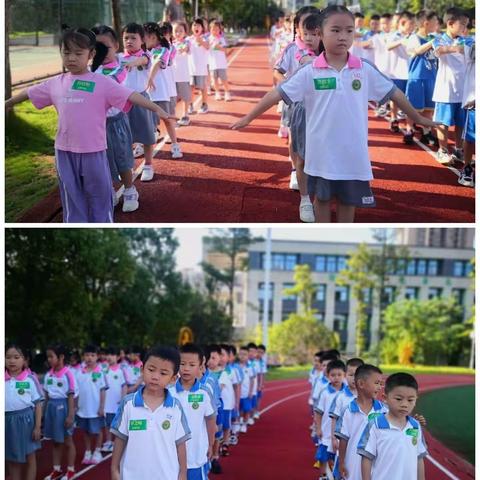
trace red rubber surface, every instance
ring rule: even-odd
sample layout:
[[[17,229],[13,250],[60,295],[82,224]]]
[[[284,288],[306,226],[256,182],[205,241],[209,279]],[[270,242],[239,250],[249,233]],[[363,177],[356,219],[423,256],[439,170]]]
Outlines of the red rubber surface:
[[[234,49],[228,73],[234,101],[227,103],[209,98],[210,114],[191,116],[192,125],[176,130],[185,158],[178,160],[170,159],[170,145],[164,146],[154,160],[155,178],[147,183],[135,182],[140,194],[140,208],[136,212],[124,214],[118,206],[115,213],[115,222],[298,222],[299,193],[288,189],[290,170],[286,141],[278,138],[279,116],[274,107],[241,132],[230,131],[228,126],[248,112],[272,86],[272,74],[268,62],[267,40],[263,38],[247,39],[245,46]],[[430,155],[416,146],[404,146],[401,135],[390,133],[386,120],[374,118],[370,111],[369,145],[374,172],[373,188],[378,206],[372,209],[357,209],[356,222],[474,222],[474,189],[460,186],[454,173],[436,162]],[[61,221],[58,193],[53,193],[24,215],[21,222]]]
[[[309,387],[305,379],[283,381],[273,381],[267,382],[261,405],[262,410],[277,402],[281,402],[264,413],[258,423],[249,429],[247,435],[241,435],[239,444],[231,448],[231,456],[221,459],[223,475],[210,475],[211,480],[215,478],[230,480],[261,479],[292,480],[316,480],[318,476],[317,470],[312,468],[315,450],[309,435],[309,427],[311,419],[307,403]],[[430,436],[427,431],[429,454],[459,480],[469,480],[475,478],[474,467]],[[420,393],[435,389],[470,384],[474,384],[474,376],[459,375],[455,376],[445,375],[437,376],[417,375],[420,386]],[[51,464],[51,442],[44,442],[42,450],[36,453],[39,466],[37,479],[41,479],[50,472]],[[86,480],[103,480],[109,478],[110,460],[106,459],[103,463],[92,468],[78,477]],[[426,480],[447,480],[453,477],[448,477],[426,459]],[[81,434],[77,431],[74,438],[77,448],[77,472],[84,468],[80,464],[84,451]],[[420,412],[426,417],[428,423],[428,412]],[[297,395],[293,398],[286,400],[290,395]]]

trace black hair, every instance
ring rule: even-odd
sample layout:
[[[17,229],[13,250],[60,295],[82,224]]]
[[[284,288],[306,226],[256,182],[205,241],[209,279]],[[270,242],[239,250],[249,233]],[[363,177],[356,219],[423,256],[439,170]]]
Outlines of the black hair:
[[[204,350],[205,354],[205,361],[208,362],[212,353],[215,352],[219,354],[220,355],[221,354],[221,350],[219,345],[215,344],[209,344],[211,345],[207,345]]]
[[[143,42],[145,34],[145,31],[143,26],[139,24],[133,22],[125,25],[122,30],[122,34],[126,33],[137,34],[141,37],[142,41]]]
[[[365,16],[365,15],[360,12],[355,12],[354,14],[354,18],[363,18],[364,20]]]
[[[260,344],[256,347],[259,349],[264,351],[265,352],[266,352],[266,348],[265,345],[261,344]]]
[[[131,354],[137,354],[141,356],[143,352],[143,348],[137,345],[133,345],[128,348],[128,353]]]
[[[327,19],[331,16],[335,14],[345,14],[349,15],[353,22],[354,20],[354,15],[345,6],[339,5],[330,5],[321,11],[322,23],[321,29],[323,26]]]
[[[380,16],[377,14],[375,14],[371,16],[370,20],[374,20],[378,21],[380,20]]]
[[[411,12],[406,10],[402,12],[401,13],[399,19],[399,20],[404,19],[413,20],[415,19],[415,15]]]
[[[16,343],[12,342],[5,345],[5,353],[10,349],[14,349],[18,351],[24,358],[27,358],[29,355],[29,353],[27,349],[23,347]]]
[[[320,11],[317,7],[311,6],[302,6],[296,13],[293,20],[293,38],[295,39],[296,34],[296,30],[298,27],[300,23],[301,17],[305,15],[305,14],[320,13]]]
[[[425,21],[429,21],[435,18],[439,18],[435,11],[431,10],[420,10],[416,15],[416,19],[418,23],[424,22]]]
[[[246,345],[242,345],[244,346],[241,346],[239,350],[243,350],[248,352],[248,346]]]
[[[202,364],[204,360],[205,355],[202,349],[199,345],[192,343],[187,343],[179,347],[179,351],[181,355],[182,353],[187,354],[197,354],[199,358],[200,364]]]
[[[237,350],[235,346],[234,345],[230,345],[229,348],[230,353],[232,353],[235,357],[237,354]]]
[[[199,17],[197,17],[192,21],[192,25],[195,24],[201,25],[202,29],[202,33],[205,33],[205,27],[203,21],[203,19]]]
[[[64,363],[68,362],[67,361],[68,350],[67,349],[63,344],[53,344],[48,346],[47,345],[46,351],[49,350],[53,351],[59,359],[62,354],[64,358]]]
[[[381,18],[385,18],[391,20],[392,18],[392,14],[388,13],[383,13],[381,16]]]
[[[107,35],[111,37],[113,41],[118,42],[118,36],[114,29],[109,26],[105,25],[98,25],[100,26],[96,26],[91,29],[94,34],[97,35],[101,35],[105,36]]]
[[[154,357],[171,362],[173,367],[173,372],[175,375],[178,373],[180,364],[180,355],[178,349],[168,346],[158,345],[149,349],[146,353],[143,360],[143,364],[145,365],[150,357]]]
[[[346,362],[346,366],[347,368],[351,366],[354,367],[360,367],[358,366],[364,365],[364,361],[360,358],[351,358]]]
[[[342,370],[345,374],[346,370],[346,367],[344,362],[340,360],[334,360],[330,362],[327,367],[327,376],[332,370],[337,369]]]
[[[320,360],[321,358],[324,353],[324,351],[319,351],[315,353],[314,356],[314,357],[318,357]]]
[[[148,22],[143,25],[143,27],[146,35],[147,34],[154,34],[156,37],[159,45],[163,47],[168,48],[170,47],[170,43],[164,36],[162,32],[161,28],[157,23],[153,22]]]
[[[160,26],[161,30],[167,33],[172,34],[173,34],[173,27],[171,23],[169,22],[163,22]]]
[[[228,354],[230,350],[230,346],[228,345],[229,344],[223,343],[219,345],[220,349],[223,350],[225,350]]]
[[[92,344],[89,344],[84,347],[83,351],[84,355],[86,353],[93,353],[98,354],[99,349],[98,348],[96,345]]]
[[[176,24],[182,26],[184,29],[186,35],[188,35],[189,31],[189,27],[187,23],[188,22],[186,22],[182,20],[178,20],[173,23],[174,26]]]
[[[257,346],[255,343],[251,342],[247,344],[247,349],[255,348],[256,350]]]
[[[115,346],[110,346],[105,349],[105,353],[108,355],[114,355],[119,356],[120,354],[120,348],[119,348]]]
[[[387,394],[397,387],[403,386],[404,387],[409,387],[415,389],[418,393],[418,384],[415,378],[411,375],[407,373],[400,372],[391,375],[386,379],[385,386],[385,393]]]
[[[108,53],[108,49],[102,42],[97,42],[95,33],[91,30],[84,28],[70,28],[66,25],[62,25],[63,30],[60,42],[60,51],[74,47],[96,52],[92,61],[91,70],[94,72],[103,62]]]
[[[314,13],[309,15],[304,19],[303,24],[303,28],[306,30],[312,31],[320,28],[322,23],[322,18],[320,14],[321,13]]]
[[[80,364],[81,360],[81,356],[79,351],[77,350],[72,350],[74,351],[70,352],[69,358],[69,362],[71,362],[72,358],[76,358]]]
[[[356,384],[359,380],[364,380],[374,373],[382,374],[383,373],[380,368],[374,365],[368,364],[363,364],[357,368],[354,378]]]
[[[338,360],[338,356],[334,353],[331,351],[326,351],[325,353],[324,351],[321,357],[321,362],[327,361],[331,361]]]
[[[341,355],[339,351],[340,350],[335,349],[331,349],[330,351],[329,349],[329,352],[337,356],[338,359],[340,359]]]
[[[452,7],[448,9],[447,9],[443,17],[443,21],[445,25],[449,22],[454,22],[459,20],[462,18],[469,18],[468,12],[463,9],[456,7]]]

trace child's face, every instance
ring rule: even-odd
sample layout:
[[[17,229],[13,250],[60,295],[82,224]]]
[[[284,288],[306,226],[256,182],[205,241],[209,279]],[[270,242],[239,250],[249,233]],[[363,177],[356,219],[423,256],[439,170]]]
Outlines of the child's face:
[[[355,389],[355,384],[354,379],[355,373],[358,367],[359,366],[349,366],[347,367],[346,378],[347,382],[350,389]]]
[[[70,365],[75,366],[79,364],[80,362],[80,358],[76,355],[72,355],[70,358]]]
[[[380,27],[381,31],[385,33],[389,33],[391,28],[391,19],[387,18],[381,18],[380,21]]]
[[[50,367],[54,369],[62,365],[63,365],[63,355],[62,358],[59,358],[54,351],[49,349],[46,353],[47,353],[47,360]]]
[[[423,26],[427,34],[433,33],[436,32],[436,31],[438,27],[438,21],[437,17],[435,17],[427,21],[423,22]]]
[[[96,37],[97,41],[102,43],[108,48],[108,52],[102,64],[107,64],[115,61],[116,57],[116,52],[118,51],[119,45],[110,35],[106,34],[107,35],[97,35]]]
[[[181,379],[186,382],[190,382],[201,376],[201,363],[198,354],[194,353],[181,353],[180,369],[179,371]]]
[[[218,353],[216,352],[211,352],[210,357],[207,364],[209,369],[214,370],[218,367],[220,361],[220,357]]]
[[[372,19],[371,21],[370,19],[370,30],[374,32],[375,32],[379,31],[379,27],[380,23],[379,20]]]
[[[107,356],[106,354],[106,359],[109,365],[113,365],[117,364],[118,358],[118,356],[114,354],[108,354]]]
[[[9,348],[6,352],[5,363],[7,370],[12,374],[19,374],[24,367],[25,363],[25,359],[22,353],[14,348]]]
[[[285,23],[285,19],[284,17],[280,17],[278,20],[277,24],[278,28],[282,28],[283,27]]]
[[[345,372],[341,369],[333,368],[328,374],[328,379],[331,384],[335,387],[340,387],[345,377]]]
[[[215,36],[219,36],[221,31],[217,24],[212,24],[210,28],[210,33]]]
[[[392,389],[389,393],[385,395],[385,402],[388,406],[390,411],[393,415],[398,417],[410,415],[412,412],[415,406],[417,398],[417,392],[414,388],[410,387],[403,386],[399,386]]]
[[[354,21],[355,29],[359,29],[363,28],[364,24],[364,18],[359,17],[355,17],[355,23]]]
[[[315,370],[317,370],[321,371],[322,369],[322,365],[319,357],[315,356],[314,359],[313,365]]]
[[[229,363],[234,363],[235,361],[235,354],[234,356],[233,352],[230,351],[229,354]]]
[[[397,29],[399,20],[400,19],[400,15],[396,14],[392,17],[391,26],[391,28],[395,31]]]
[[[289,31],[291,31],[292,27],[292,22],[290,20],[286,20],[284,24],[284,30]]]
[[[145,40],[145,44],[147,49],[150,49],[156,47],[158,44],[158,39],[155,33],[146,33],[144,38]]]
[[[308,13],[303,15],[300,18],[297,30],[297,34],[299,38],[303,41],[304,41],[304,30],[303,23],[306,18],[311,14]]]
[[[316,51],[319,47],[320,39],[320,31],[319,29],[309,30],[304,29],[303,32],[303,40],[306,46],[311,49]]]
[[[222,349],[221,352],[219,359],[219,366],[223,368],[225,367],[228,362],[228,353],[226,350]]]
[[[175,382],[176,378],[174,371],[174,367],[172,361],[153,356],[150,356],[142,369],[142,376],[147,389],[152,392],[158,393],[165,389],[170,384]]]
[[[464,31],[466,30],[468,23],[468,18],[464,17],[463,17],[458,20],[454,21],[449,21],[447,24],[447,31],[449,35],[455,38],[456,37],[464,35]]]
[[[399,32],[404,35],[408,35],[413,32],[415,24],[413,19],[402,18],[399,23],[398,28]]]
[[[240,350],[239,351],[239,360],[242,364],[243,363],[247,362],[248,358],[248,352],[249,351],[242,349]]]
[[[136,52],[141,49],[142,41],[142,37],[137,33],[132,33],[124,32],[123,35],[123,41],[125,50],[129,53],[133,53]]]
[[[203,34],[203,27],[199,24],[196,23],[192,24],[192,31],[193,35],[197,37]]]
[[[375,399],[381,391],[383,387],[383,378],[381,374],[373,372],[366,378],[361,380],[356,384],[357,390],[361,390],[366,397],[369,398]]]
[[[95,52],[94,50],[85,49],[78,46],[72,43],[73,44],[62,46],[61,53],[62,60],[64,68],[73,74],[79,74],[84,73],[88,69],[88,65],[91,59],[93,59]]]
[[[85,364],[89,367],[94,366],[97,362],[98,358],[97,353],[93,352],[85,352],[84,354],[84,358]]]
[[[326,371],[328,364],[332,361],[330,360],[326,360],[322,362],[321,363],[321,371],[326,373]]]
[[[186,35],[186,33],[183,25],[177,24],[174,25],[174,29],[173,31],[175,39],[179,41],[183,40]]]
[[[355,29],[353,20],[349,14],[333,14],[325,21],[322,29],[321,36],[327,54],[338,55],[346,55],[348,50],[353,43]]]

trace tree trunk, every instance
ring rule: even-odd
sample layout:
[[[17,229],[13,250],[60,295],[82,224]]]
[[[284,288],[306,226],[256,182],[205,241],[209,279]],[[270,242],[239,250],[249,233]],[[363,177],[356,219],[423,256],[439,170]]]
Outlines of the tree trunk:
[[[111,0],[112,20],[113,28],[117,34],[119,42],[119,48],[121,52],[123,49],[123,40],[121,31],[122,27],[121,17],[120,0]]]
[[[9,54],[9,34],[11,26],[11,0],[6,0],[5,3],[5,99],[11,98],[12,94],[12,89],[11,72]]]

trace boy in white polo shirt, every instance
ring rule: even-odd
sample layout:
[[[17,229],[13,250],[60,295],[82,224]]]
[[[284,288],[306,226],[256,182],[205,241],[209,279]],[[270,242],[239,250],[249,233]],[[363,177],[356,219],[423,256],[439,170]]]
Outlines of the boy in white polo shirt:
[[[252,400],[255,374],[248,360],[248,346],[242,346],[239,351],[239,365],[243,373],[243,379],[241,385],[240,402],[239,406],[240,412],[240,433],[247,433],[247,425],[251,414],[252,406]]]
[[[468,23],[468,16],[466,12],[456,7],[447,9],[443,19],[446,26],[446,32],[436,37],[433,44],[434,52],[438,59],[438,70],[432,99],[435,103],[434,120],[442,124],[437,127],[439,146],[437,158],[440,163],[448,164],[456,160],[462,160],[463,156],[462,147],[462,133],[465,120],[465,112],[462,106],[462,98],[466,66],[463,47],[464,41],[462,36]],[[451,125],[455,127],[455,148],[450,156],[448,150],[448,129]]]
[[[198,379],[201,374],[200,369],[204,359],[204,354],[200,347],[191,343],[180,346],[180,377],[174,386],[169,389],[170,393],[179,400],[183,408],[191,433],[191,439],[186,442],[187,456],[187,480],[203,480],[207,478],[208,472],[208,462],[212,456],[216,427],[216,410],[213,397],[208,390],[202,387]]]
[[[414,409],[418,395],[418,383],[412,375],[405,373],[396,373],[387,378],[385,386],[385,402],[388,406],[389,412],[385,414],[381,414],[369,421],[362,434],[357,451],[362,457],[361,466],[362,480],[425,480],[424,461],[427,452],[421,427],[418,421],[409,416]]]
[[[142,369],[144,385],[135,392],[124,397],[111,426],[111,432],[116,435],[111,466],[111,480],[136,480],[153,478],[152,473],[163,480],[187,480],[187,464],[186,443],[191,437],[189,425],[180,402],[169,393],[166,387],[176,381],[180,362],[180,356],[177,350],[169,347],[157,346],[147,351]]]

